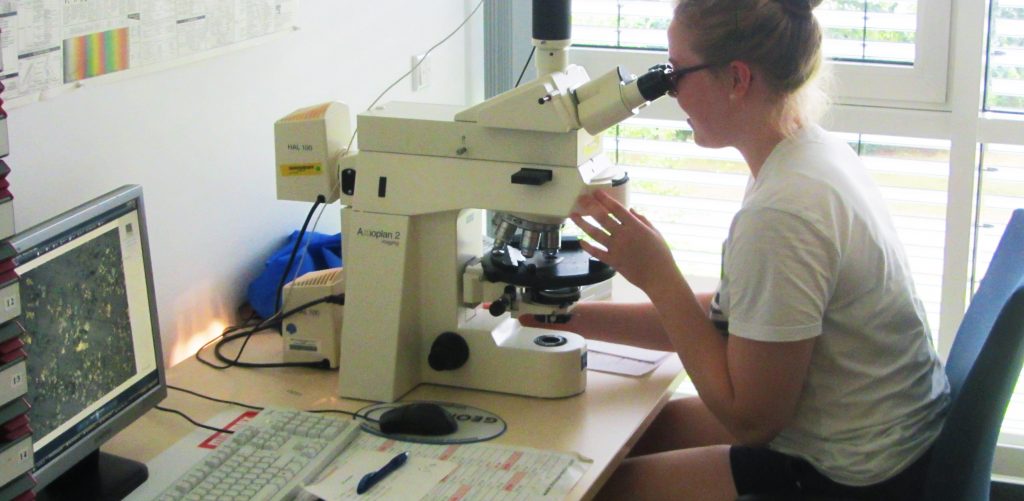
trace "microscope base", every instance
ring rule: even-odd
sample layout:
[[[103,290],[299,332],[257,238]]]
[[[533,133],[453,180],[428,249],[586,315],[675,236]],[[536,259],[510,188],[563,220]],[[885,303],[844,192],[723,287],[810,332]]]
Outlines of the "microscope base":
[[[471,326],[458,331],[468,344],[469,356],[465,364],[458,369],[437,371],[424,364],[421,382],[542,398],[561,398],[573,396],[584,392],[586,385],[587,350],[584,337],[568,332],[524,327],[517,321],[507,317],[492,329],[475,329]]]

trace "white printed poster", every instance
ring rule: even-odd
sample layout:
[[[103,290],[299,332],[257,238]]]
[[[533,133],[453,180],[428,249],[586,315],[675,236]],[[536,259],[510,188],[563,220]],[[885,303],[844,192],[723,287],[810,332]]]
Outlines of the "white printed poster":
[[[213,50],[287,30],[293,26],[298,0],[0,0],[0,81],[4,86],[3,96],[5,100],[36,95],[42,92],[96,77],[159,64],[185,61]]]

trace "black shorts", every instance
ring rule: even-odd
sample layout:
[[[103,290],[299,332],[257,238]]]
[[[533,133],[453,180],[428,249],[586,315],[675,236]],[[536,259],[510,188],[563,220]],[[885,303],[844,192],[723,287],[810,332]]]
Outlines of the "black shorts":
[[[857,487],[835,482],[819,472],[805,460],[760,447],[732,446],[730,450],[730,462],[736,488],[740,496],[751,494],[774,495],[794,495],[817,496],[844,499],[893,500],[914,500],[922,498],[930,456],[930,451],[894,477],[873,485]]]

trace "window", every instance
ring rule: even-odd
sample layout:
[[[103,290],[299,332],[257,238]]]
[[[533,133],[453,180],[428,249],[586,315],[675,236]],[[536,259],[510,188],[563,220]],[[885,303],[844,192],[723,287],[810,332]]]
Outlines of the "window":
[[[902,65],[912,65],[915,60],[915,42],[917,1],[882,1],[828,0],[816,9],[815,13],[824,29],[823,51],[826,57],[837,60],[853,62],[869,62]]]
[[[750,172],[735,149],[713,150],[700,148],[692,141],[692,132],[685,123],[633,120],[606,134],[605,150],[617,163],[626,167],[631,177],[630,203],[656,224],[668,242],[685,275],[716,280],[720,275],[721,251],[732,217],[738,210]]]
[[[832,60],[839,94],[851,102],[906,101],[943,105],[946,101],[946,65],[948,50],[950,0],[826,0],[814,11],[825,31],[824,55]],[[653,50],[663,51],[667,46],[665,30],[671,18],[673,1],[667,0],[574,0],[573,5],[573,42],[577,52],[588,52],[590,74],[600,74],[615,66],[622,57],[606,49]]]
[[[576,0],[573,4],[572,20],[573,24],[573,43],[577,45],[621,48],[666,49],[665,31],[671,18],[671,3],[666,1],[634,1]]]
[[[1024,207],[1024,145],[989,144],[984,146],[981,166],[975,249],[976,258],[974,263],[972,277],[972,289],[976,289],[979,282],[987,270],[990,259],[1003,233],[1013,210]]]
[[[987,110],[1024,113],[1024,0],[993,0],[991,10],[991,26],[990,30],[985,104]]]
[[[814,11],[824,29],[824,50],[826,57],[842,61],[905,65],[913,65],[915,60],[915,38],[918,0],[887,1],[827,0]],[[573,43],[578,46],[641,49],[666,49],[665,31],[671,18],[671,2],[667,0],[622,1],[606,0],[575,0],[573,12]]]

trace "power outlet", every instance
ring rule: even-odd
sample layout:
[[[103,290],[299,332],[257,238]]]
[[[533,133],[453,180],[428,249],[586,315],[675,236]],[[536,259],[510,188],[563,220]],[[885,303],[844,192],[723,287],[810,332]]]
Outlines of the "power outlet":
[[[410,76],[412,90],[417,91],[429,86],[431,73],[430,61],[425,54],[411,56],[411,63],[413,70]]]

